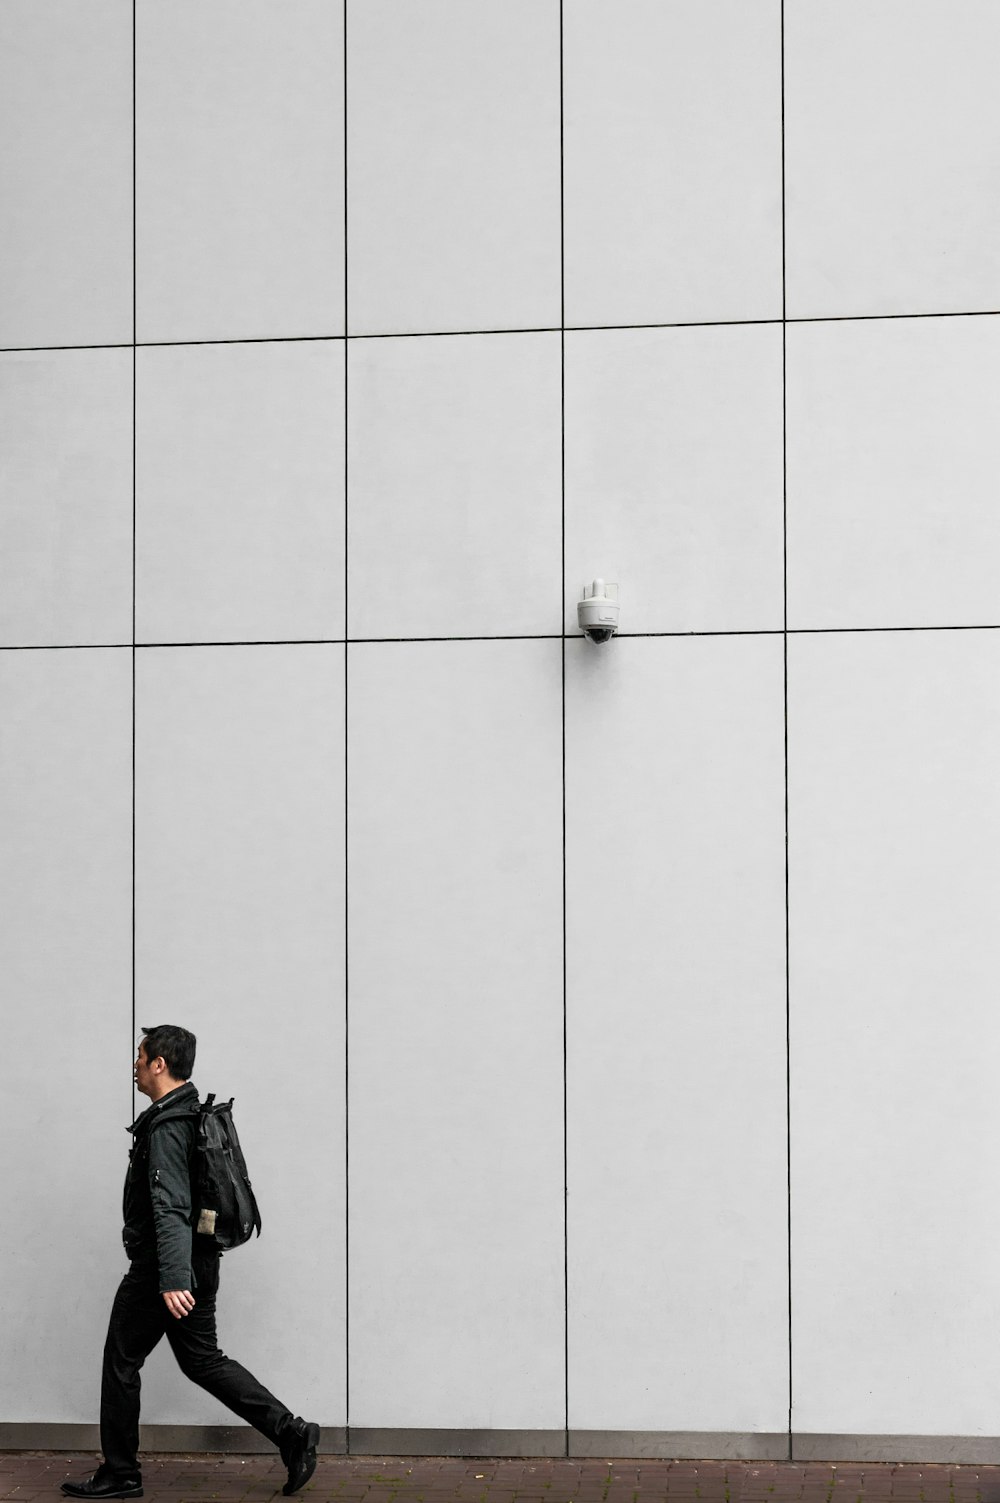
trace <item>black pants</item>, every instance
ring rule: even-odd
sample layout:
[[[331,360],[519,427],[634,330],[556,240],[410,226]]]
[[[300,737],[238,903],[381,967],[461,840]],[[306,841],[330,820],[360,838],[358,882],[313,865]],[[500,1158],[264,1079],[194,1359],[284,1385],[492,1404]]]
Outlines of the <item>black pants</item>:
[[[118,1289],[111,1312],[103,1360],[101,1407],[101,1442],[107,1467],[116,1477],[139,1476],[140,1368],[165,1333],[183,1373],[210,1393],[277,1445],[292,1413],[241,1366],[221,1353],[217,1343],[215,1310],[219,1276],[219,1257],[195,1260],[195,1308],[180,1320],[170,1314],[158,1289],[157,1269],[143,1269],[134,1263]]]

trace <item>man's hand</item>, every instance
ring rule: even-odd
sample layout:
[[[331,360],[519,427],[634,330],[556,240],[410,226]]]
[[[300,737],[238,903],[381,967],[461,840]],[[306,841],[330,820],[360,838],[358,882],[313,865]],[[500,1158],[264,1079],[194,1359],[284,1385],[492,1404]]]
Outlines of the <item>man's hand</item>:
[[[171,1314],[176,1318],[180,1319],[191,1312],[195,1305],[195,1298],[189,1290],[162,1292],[162,1296]]]

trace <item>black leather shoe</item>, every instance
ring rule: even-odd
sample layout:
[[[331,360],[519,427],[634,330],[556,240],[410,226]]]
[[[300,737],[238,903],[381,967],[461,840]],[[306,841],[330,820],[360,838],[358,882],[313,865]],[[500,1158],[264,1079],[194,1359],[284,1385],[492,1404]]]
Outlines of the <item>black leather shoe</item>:
[[[297,1492],[312,1476],[316,1468],[316,1450],[320,1436],[320,1427],[315,1423],[306,1422],[299,1416],[290,1421],[281,1437],[279,1445],[280,1453],[288,1471],[288,1479],[282,1490],[284,1495],[289,1496]]]
[[[90,1499],[131,1499],[143,1497],[143,1488],[141,1478],[126,1478],[116,1477],[102,1466],[90,1477],[78,1483],[66,1481],[61,1484],[61,1490],[64,1495],[75,1498]]]

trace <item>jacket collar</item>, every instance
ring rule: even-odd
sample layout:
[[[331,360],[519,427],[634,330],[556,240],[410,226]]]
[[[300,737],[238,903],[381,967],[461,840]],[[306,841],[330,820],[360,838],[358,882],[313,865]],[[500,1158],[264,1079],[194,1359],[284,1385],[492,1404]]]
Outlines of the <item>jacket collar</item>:
[[[180,1112],[185,1112],[198,1103],[198,1092],[193,1082],[189,1081],[183,1085],[174,1089],[144,1110],[126,1130],[136,1137],[149,1128],[154,1117],[164,1112],[165,1109],[170,1108],[170,1116],[174,1114],[173,1108],[180,1108]]]

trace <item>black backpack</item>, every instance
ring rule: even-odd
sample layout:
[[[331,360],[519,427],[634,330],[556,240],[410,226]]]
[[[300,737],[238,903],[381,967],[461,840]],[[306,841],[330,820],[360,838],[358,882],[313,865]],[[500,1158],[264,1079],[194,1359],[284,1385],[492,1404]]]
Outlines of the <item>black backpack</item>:
[[[261,1220],[232,1116],[233,1099],[216,1105],[213,1093],[197,1109],[191,1173],[193,1220],[196,1247],[225,1251],[242,1245],[252,1238],[254,1227],[260,1236]]]

